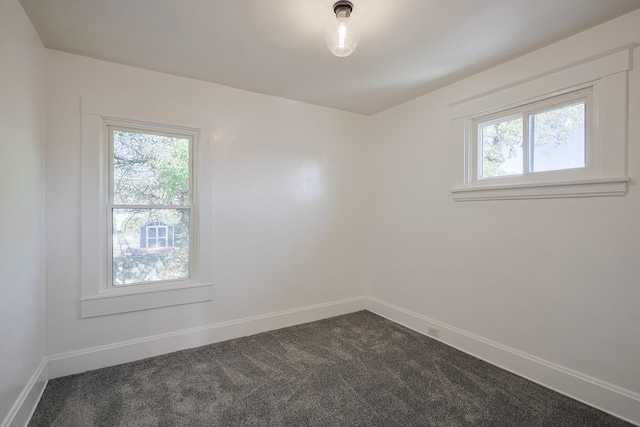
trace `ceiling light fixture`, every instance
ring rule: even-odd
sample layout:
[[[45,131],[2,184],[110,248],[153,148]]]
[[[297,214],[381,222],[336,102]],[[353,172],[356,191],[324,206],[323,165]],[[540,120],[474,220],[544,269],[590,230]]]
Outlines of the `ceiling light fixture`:
[[[351,54],[356,48],[358,44],[360,36],[359,30],[357,26],[350,18],[353,8],[352,2],[348,1],[338,1],[332,6],[337,19],[329,25],[326,32],[325,39],[328,49],[336,56],[341,57],[345,57]]]

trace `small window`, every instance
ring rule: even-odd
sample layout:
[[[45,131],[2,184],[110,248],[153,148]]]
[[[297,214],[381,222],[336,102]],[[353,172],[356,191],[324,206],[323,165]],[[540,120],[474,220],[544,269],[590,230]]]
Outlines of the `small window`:
[[[495,114],[474,119],[473,124],[477,163],[476,180],[515,178],[526,180],[528,175],[552,173],[588,168],[589,160],[587,156],[589,140],[587,116],[590,112],[591,90],[583,90],[574,93],[526,105]]]
[[[453,157],[459,167],[451,168],[453,187],[451,191],[454,201],[474,201],[585,197],[624,196],[627,192],[628,73],[632,68],[632,45],[625,46],[533,75],[524,74],[520,80],[485,90],[449,104],[452,123],[451,129]]]
[[[137,129],[108,125],[110,144],[110,179],[108,231],[110,285],[114,287],[172,281],[188,280],[191,276],[193,193],[192,159],[193,135],[173,133],[155,129]]]

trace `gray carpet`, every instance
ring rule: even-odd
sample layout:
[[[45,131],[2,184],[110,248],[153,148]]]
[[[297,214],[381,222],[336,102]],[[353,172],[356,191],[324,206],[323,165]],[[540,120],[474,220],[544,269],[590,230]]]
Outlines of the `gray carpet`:
[[[472,357],[369,312],[363,311],[333,318],[66,377],[50,381],[29,426],[406,426],[630,426],[625,422]]]

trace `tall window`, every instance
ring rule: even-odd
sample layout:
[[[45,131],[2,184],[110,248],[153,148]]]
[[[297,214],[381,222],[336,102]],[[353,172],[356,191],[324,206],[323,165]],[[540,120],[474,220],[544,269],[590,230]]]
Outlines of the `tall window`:
[[[110,154],[108,224],[108,231],[110,286],[138,285],[157,282],[187,280],[191,277],[193,196],[193,175],[192,171],[194,136],[150,128],[142,129],[108,125]]]

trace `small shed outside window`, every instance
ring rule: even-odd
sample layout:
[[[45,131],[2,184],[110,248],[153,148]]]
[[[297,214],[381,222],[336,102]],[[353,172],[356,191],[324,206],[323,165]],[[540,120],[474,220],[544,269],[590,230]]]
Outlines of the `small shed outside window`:
[[[174,227],[163,222],[159,221],[152,221],[140,227],[140,249],[166,248],[174,248]]]

